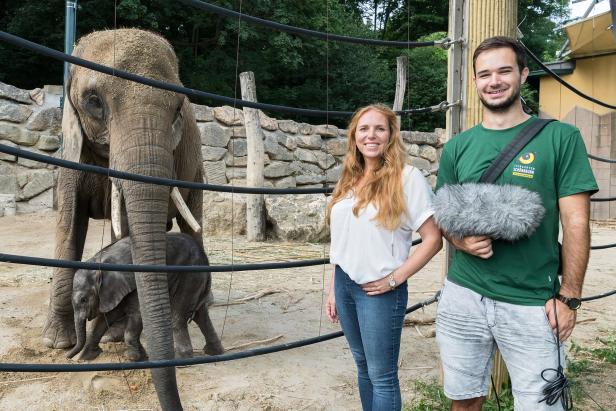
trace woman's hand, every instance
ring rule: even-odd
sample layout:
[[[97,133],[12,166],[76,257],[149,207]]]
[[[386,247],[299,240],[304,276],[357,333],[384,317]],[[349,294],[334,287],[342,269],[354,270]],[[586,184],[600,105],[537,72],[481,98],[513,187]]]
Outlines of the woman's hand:
[[[383,294],[393,290],[389,284],[389,275],[381,279],[367,283],[361,284],[362,288],[366,294],[371,296]],[[400,284],[397,279],[394,274],[394,279],[396,279],[396,283]]]
[[[326,304],[326,313],[329,320],[333,323],[337,323],[338,321],[338,317],[336,309],[335,298],[335,294],[332,286],[328,295],[328,296]]]

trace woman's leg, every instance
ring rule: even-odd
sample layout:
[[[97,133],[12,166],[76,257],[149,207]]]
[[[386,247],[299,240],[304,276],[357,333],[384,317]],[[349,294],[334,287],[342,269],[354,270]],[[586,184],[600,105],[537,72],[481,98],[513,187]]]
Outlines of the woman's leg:
[[[364,411],[371,411],[373,399],[373,388],[368,375],[368,370],[357,316],[356,305],[352,293],[354,286],[357,286],[342,269],[337,266],[335,272],[334,287],[336,302],[336,308],[339,320],[357,367],[359,392],[362,405]]]
[[[359,286],[355,296],[360,333],[368,369],[368,374],[373,388],[372,411],[396,411],[401,409],[401,399],[398,375],[398,361],[399,357],[401,333],[408,297],[407,284],[403,283],[393,291],[375,296],[368,296]]]

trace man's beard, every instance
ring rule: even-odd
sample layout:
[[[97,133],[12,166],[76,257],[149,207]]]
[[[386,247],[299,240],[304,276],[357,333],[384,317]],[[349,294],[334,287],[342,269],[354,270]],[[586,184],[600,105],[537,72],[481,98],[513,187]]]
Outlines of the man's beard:
[[[489,110],[493,112],[503,112],[507,111],[510,107],[514,105],[514,103],[520,99],[520,87],[511,96],[504,101],[500,103],[494,104],[489,103],[485,100],[479,94],[479,98],[483,105]]]

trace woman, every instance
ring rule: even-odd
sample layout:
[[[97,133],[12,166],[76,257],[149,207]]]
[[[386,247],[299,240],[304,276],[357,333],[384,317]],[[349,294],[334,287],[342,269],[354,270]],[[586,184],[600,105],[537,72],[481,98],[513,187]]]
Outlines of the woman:
[[[442,247],[441,234],[432,217],[432,190],[419,170],[404,163],[406,157],[400,135],[398,119],[392,110],[382,105],[371,105],[357,110],[350,123],[348,133],[349,140],[341,177],[335,188],[327,210],[327,217],[331,227],[331,242],[330,261],[335,265],[326,306],[328,319],[335,323],[339,319],[357,366],[359,391],[363,410],[389,411],[402,409],[397,367],[401,333],[408,296],[406,280],[420,270]],[[417,231],[423,240],[409,257],[413,231]]]

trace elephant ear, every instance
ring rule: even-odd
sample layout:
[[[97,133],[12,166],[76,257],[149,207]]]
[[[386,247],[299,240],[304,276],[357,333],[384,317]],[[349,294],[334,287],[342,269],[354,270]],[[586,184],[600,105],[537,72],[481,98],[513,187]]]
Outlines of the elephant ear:
[[[67,91],[65,95],[62,122],[63,145],[62,154],[62,158],[69,161],[78,162],[80,160],[83,143],[84,134],[76,111],[70,98],[70,90]]]
[[[99,307],[100,312],[106,313],[116,308],[125,297],[136,289],[136,284],[134,274],[133,272],[103,271],[99,291],[99,296],[100,300]]]

